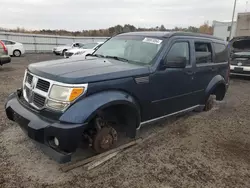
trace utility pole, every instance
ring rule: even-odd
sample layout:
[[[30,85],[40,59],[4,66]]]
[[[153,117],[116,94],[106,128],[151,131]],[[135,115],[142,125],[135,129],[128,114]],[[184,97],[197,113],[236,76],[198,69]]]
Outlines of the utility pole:
[[[235,14],[236,4],[237,0],[235,0],[234,3],[233,13],[232,17],[231,28],[230,30],[229,41],[232,37],[232,32],[234,20]]]

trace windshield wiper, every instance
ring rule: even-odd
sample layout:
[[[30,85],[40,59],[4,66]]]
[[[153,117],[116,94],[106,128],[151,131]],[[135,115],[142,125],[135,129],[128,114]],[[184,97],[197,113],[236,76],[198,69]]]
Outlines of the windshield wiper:
[[[85,56],[89,56],[102,58],[105,56],[98,54],[88,54]]]
[[[109,58],[121,61],[125,62],[129,62],[129,60],[125,58],[114,56],[105,56],[105,58]]]

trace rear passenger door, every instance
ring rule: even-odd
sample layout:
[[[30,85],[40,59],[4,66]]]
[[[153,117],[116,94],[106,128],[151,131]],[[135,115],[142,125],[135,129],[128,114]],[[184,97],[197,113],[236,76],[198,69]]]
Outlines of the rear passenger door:
[[[196,102],[197,104],[201,104],[204,99],[205,95],[205,90],[212,79],[222,70],[220,64],[218,64],[217,59],[221,57],[219,57],[215,56],[214,45],[215,45],[212,41],[208,40],[194,40],[194,53],[196,61],[195,65],[194,88],[194,93],[196,96]],[[222,56],[225,57],[227,56]]]

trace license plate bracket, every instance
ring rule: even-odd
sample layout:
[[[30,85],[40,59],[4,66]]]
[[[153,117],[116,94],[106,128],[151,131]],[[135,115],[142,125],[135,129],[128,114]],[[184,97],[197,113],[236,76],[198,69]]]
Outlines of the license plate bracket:
[[[235,67],[234,70],[238,72],[243,72],[244,68],[243,70],[243,67]]]

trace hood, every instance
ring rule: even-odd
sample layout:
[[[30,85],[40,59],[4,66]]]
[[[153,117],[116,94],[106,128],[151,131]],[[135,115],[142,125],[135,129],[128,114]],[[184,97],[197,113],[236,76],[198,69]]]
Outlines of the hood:
[[[35,75],[39,76],[56,81],[65,83],[74,84],[80,84],[101,81],[129,77],[133,76],[149,74],[149,67],[145,66],[140,66],[119,61],[111,59],[98,58],[92,57],[94,58],[82,59],[65,59],[52,61],[48,61],[39,63],[31,64],[28,66],[28,70]]]
[[[240,37],[236,37],[232,39],[229,43],[230,52],[232,53],[241,52],[250,52],[250,36],[242,36]]]

